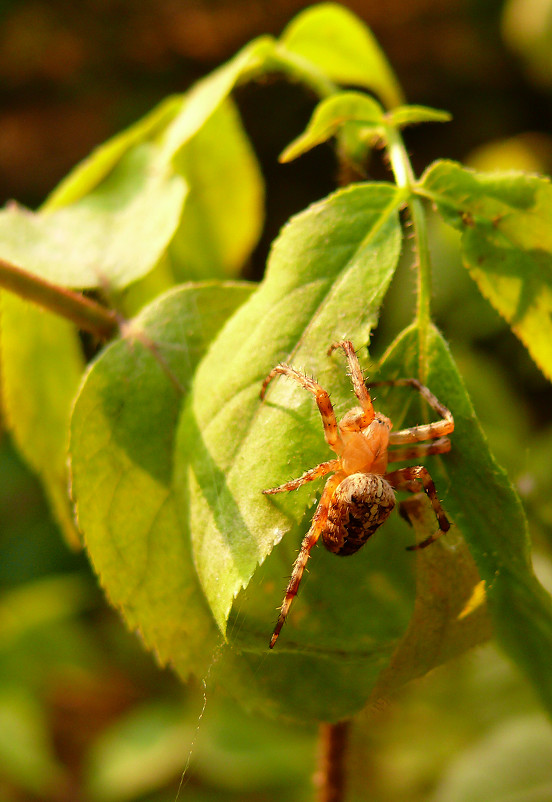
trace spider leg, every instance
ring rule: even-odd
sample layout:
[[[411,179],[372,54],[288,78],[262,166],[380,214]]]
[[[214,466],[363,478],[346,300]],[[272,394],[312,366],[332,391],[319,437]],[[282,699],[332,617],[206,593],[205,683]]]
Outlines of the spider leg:
[[[406,378],[394,380],[375,382],[368,385],[370,387],[387,384],[398,386],[409,386],[417,390],[432,408],[441,416],[442,420],[431,423],[417,426],[390,433],[389,445],[416,443],[426,440],[440,438],[451,433],[454,429],[454,420],[452,414],[433,394],[429,389],[413,378]]]
[[[424,490],[430,501],[437,519],[439,527],[438,532],[430,536],[423,541],[412,546],[406,547],[410,550],[415,550],[427,547],[450,529],[450,523],[437,497],[434,483],[429,473],[425,467],[421,466],[407,467],[385,474],[385,478],[393,488],[410,492],[418,492],[420,488],[417,483],[421,482]]]
[[[302,476],[274,488],[268,489],[261,491],[266,495],[295,490],[304,484],[326,475],[331,472],[339,470],[341,464],[339,460],[329,460],[318,465],[304,473]]]
[[[388,462],[395,462],[414,459],[419,459],[428,455],[445,453],[450,451],[451,445],[450,441],[448,437],[442,437],[430,443],[418,443],[388,451]]]
[[[274,647],[288,614],[291,605],[296,595],[307,563],[312,549],[317,542],[323,530],[326,523],[330,501],[336,488],[343,479],[343,474],[339,473],[331,477],[327,481],[318,506],[312,520],[311,527],[302,542],[298,556],[293,566],[291,577],[286,590],[283,603],[269,645],[270,650]]]
[[[314,395],[322,420],[326,442],[328,443],[329,447],[337,453],[341,450],[341,438],[339,434],[334,411],[328,393],[315,381],[296,369],[286,364],[282,363],[273,368],[264,380],[260,393],[261,400],[264,399],[267,386],[273,377],[279,374],[288,376],[294,379],[304,388]]]
[[[364,418],[359,421],[361,428],[365,428],[373,421],[375,414],[371,398],[366,386],[357,356],[351,341],[347,340],[343,340],[332,344],[328,350],[328,354],[341,347],[344,351],[346,355],[349,367],[351,380],[355,394],[364,412]]]

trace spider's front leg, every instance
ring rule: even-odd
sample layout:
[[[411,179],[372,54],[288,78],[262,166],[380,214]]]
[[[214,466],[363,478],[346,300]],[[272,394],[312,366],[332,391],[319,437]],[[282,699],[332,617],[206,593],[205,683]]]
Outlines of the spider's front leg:
[[[298,556],[293,566],[291,577],[288,584],[278,619],[269,644],[270,650],[274,647],[288,614],[292,603],[296,595],[307,563],[312,549],[319,539],[327,520],[330,503],[335,490],[343,478],[343,474],[336,474],[327,481],[309,530],[302,542]]]
[[[262,493],[266,495],[295,490],[304,484],[326,475],[332,472],[338,471],[341,465],[340,460],[335,459],[322,463],[307,471],[301,476],[288,482],[274,488],[263,490]]]
[[[297,381],[302,387],[310,392],[314,395],[322,420],[326,442],[334,452],[339,453],[342,448],[342,444],[333,407],[328,394],[318,383],[293,367],[284,363],[281,363],[272,369],[263,382],[260,393],[261,400],[263,400],[269,383],[276,375],[285,375]]]
[[[434,483],[427,469],[422,466],[407,467],[385,474],[385,478],[394,489],[415,493],[420,491],[419,481],[430,501],[437,519],[439,528],[437,532],[419,543],[408,547],[408,550],[418,550],[427,547],[450,529],[450,523],[437,497]]]
[[[365,428],[371,423],[375,416],[375,413],[370,395],[366,386],[357,355],[350,340],[344,340],[333,343],[328,350],[328,355],[338,348],[342,348],[347,358],[352,383],[354,392],[359,402],[364,414],[358,421],[361,428]]]

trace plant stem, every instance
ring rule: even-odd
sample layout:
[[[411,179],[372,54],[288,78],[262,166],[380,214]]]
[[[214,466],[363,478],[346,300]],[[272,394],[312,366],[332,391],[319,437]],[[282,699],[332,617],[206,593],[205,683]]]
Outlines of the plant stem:
[[[343,802],[345,798],[345,759],[349,726],[349,721],[343,721],[335,724],[321,724],[319,728],[319,759],[315,783],[318,792],[317,797],[317,802]]]
[[[35,303],[73,322],[81,329],[92,333],[101,339],[106,339],[115,334],[118,328],[118,322],[116,313],[80,293],[69,290],[28,272],[0,258],[0,286],[18,295],[24,299]]]
[[[401,134],[396,128],[389,126],[387,130],[388,153],[395,179],[398,186],[409,190],[408,206],[412,223],[414,238],[414,247],[417,259],[417,308],[416,312],[419,344],[419,378],[424,382],[427,362],[425,348],[429,328],[431,321],[431,266],[429,248],[426,216],[421,199],[413,191],[416,180]]]

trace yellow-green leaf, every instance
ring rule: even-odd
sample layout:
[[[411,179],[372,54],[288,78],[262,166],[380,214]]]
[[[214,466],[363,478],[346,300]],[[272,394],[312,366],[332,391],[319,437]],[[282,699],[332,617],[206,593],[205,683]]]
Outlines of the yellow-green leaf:
[[[332,3],[322,3],[306,9],[295,17],[282,34],[281,41],[287,51],[306,60],[316,67],[322,75],[340,84],[364,87],[375,92],[388,108],[402,104],[402,91],[391,67],[369,28],[349,10],[340,5]]]
[[[445,221],[462,231],[462,249],[464,263],[483,294],[508,322],[545,375],[552,380],[552,184],[546,178],[520,172],[480,173],[449,161],[441,161],[431,166],[420,181],[419,192],[434,202]]]
[[[74,546],[78,543],[69,500],[69,481],[67,469],[67,442],[71,407],[84,366],[78,335],[72,324],[7,292],[1,292],[2,334],[0,346],[2,374],[2,402],[8,426],[23,457],[41,478],[55,517],[69,542]]]
[[[304,133],[292,142],[280,156],[280,161],[288,162],[333,136],[345,125],[354,123],[356,137],[363,139],[372,139],[383,132],[383,110],[379,103],[369,96],[358,92],[343,92],[325,99],[318,104]]]
[[[71,425],[71,454],[72,486],[80,526],[96,572],[111,602],[121,610],[130,629],[140,631],[145,642],[163,664],[172,663],[182,676],[204,671],[217,639],[217,631],[200,589],[191,555],[190,536],[186,521],[177,514],[172,481],[174,438],[182,400],[188,391],[196,365],[224,321],[251,292],[252,284],[188,284],[167,293],[151,304],[127,327],[127,337],[111,344],[88,371],[77,398]]]

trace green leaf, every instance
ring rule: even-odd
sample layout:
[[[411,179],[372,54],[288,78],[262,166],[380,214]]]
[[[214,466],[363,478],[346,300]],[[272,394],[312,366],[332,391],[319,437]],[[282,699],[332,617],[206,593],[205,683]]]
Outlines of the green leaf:
[[[265,60],[273,50],[274,43],[271,37],[260,37],[243,48],[234,58],[200,81],[187,93],[169,97],[164,100],[144,117],[96,149],[67,176],[50,195],[43,207],[43,211],[52,211],[74,203],[95,189],[119,163],[129,150],[145,143],[163,143],[165,162],[170,161],[180,148],[199,132],[210,117],[227,98],[239,79],[262,70]]]
[[[263,184],[259,166],[252,148],[244,131],[236,108],[229,99],[218,107],[201,128],[172,159],[175,170],[185,177],[189,190],[184,206],[180,225],[169,248],[169,257],[176,279],[233,275],[241,269],[256,243],[261,231],[263,220]]]
[[[185,95],[168,99],[143,119],[95,151],[64,180],[37,215],[14,204],[0,213],[0,253],[5,260],[55,283],[80,288],[106,285],[117,291],[149,273],[162,258],[178,229],[179,239],[174,248],[179,261],[177,277],[230,275],[241,267],[258,238],[262,221],[262,185],[258,165],[228,97],[238,80],[262,70],[265,58],[273,49],[273,40],[268,37],[253,41],[234,58],[202,81]]]
[[[126,129],[95,149],[62,180],[49,196],[42,207],[42,211],[52,211],[72,204],[91,192],[100,184],[119,163],[124,156],[134,147],[151,141],[164,130],[173,118],[181,111],[185,96],[179,95],[166,98],[148,114]]]
[[[127,328],[127,337],[110,345],[89,370],[76,401],[71,427],[71,461],[73,485],[79,524],[99,578],[113,604],[121,610],[129,627],[140,631],[147,646],[155,651],[161,663],[171,662],[184,677],[192,670],[202,672],[217,639],[217,632],[201,592],[191,558],[188,527],[177,516],[172,480],[174,436],[182,400],[188,391],[195,367],[224,321],[251,292],[250,284],[210,284],[185,285],[166,294],[147,307]]]
[[[291,433],[301,437],[296,430],[299,420],[313,419],[312,400],[305,391],[281,381],[269,395],[270,403],[261,404],[258,396],[263,377],[281,359],[312,368],[326,384],[330,380],[332,363],[324,354],[328,344],[346,334],[364,343],[377,319],[379,305],[396,266],[402,240],[397,212],[403,196],[397,188],[386,184],[365,184],[344,189],[300,214],[287,225],[272,250],[267,275],[259,290],[226,325],[198,371],[189,405],[180,425],[177,452],[179,482],[187,484],[187,455],[191,454],[190,492],[194,558],[204,590],[220,630],[224,631],[232,603],[239,590],[247,585],[255,569],[289,529],[303,518],[308,496],[297,493],[285,512],[261,494],[261,490],[289,477],[289,470],[300,472],[305,463],[316,464],[324,450],[317,436],[304,439],[304,453],[296,453],[290,466]],[[282,438],[282,426],[290,428]],[[289,406],[295,411],[290,419]]]
[[[351,12],[340,5],[332,3],[323,3],[307,9],[295,17],[283,33],[280,41],[289,53],[299,56],[317,67],[324,76],[340,84],[364,87],[375,92],[389,108],[403,103],[401,88],[387,60],[368,27]]]
[[[372,694],[372,700],[378,707],[402,685],[414,678],[422,676],[437,666],[461,654],[468,649],[490,639],[492,630],[485,601],[484,585],[467,547],[453,526],[446,537],[427,548],[416,552],[416,595],[413,613],[407,630],[389,664],[380,676]],[[435,531],[435,515],[424,494],[420,493],[401,502],[401,514],[407,517],[416,534],[416,542],[420,542]]]
[[[483,294],[508,322],[545,375],[552,380],[552,186],[548,179],[519,172],[491,173],[477,173],[454,162],[442,161],[431,166],[420,181],[419,192],[433,201],[446,222],[462,231],[462,249],[464,263]]]
[[[343,92],[325,99],[318,104],[313,113],[305,132],[287,147],[280,157],[280,162],[288,162],[335,135],[338,130],[348,123],[355,122],[356,136],[374,138],[383,132],[383,110],[379,103],[369,96],[358,92]]]
[[[463,535],[485,583],[486,594],[496,636],[504,649],[526,673],[549,710],[552,710],[552,675],[550,671],[552,656],[552,600],[539,583],[532,571],[526,522],[519,500],[504,471],[497,465],[490,452],[456,368],[445,343],[436,329],[430,329],[427,340],[420,347],[417,330],[413,327],[405,332],[391,347],[382,364],[382,373],[387,378],[416,375],[420,348],[427,356],[425,381],[435,395],[452,410],[456,428],[451,436],[452,450],[438,461],[434,477],[446,510]]]
[[[186,95],[186,101],[181,111],[172,122],[163,141],[163,155],[168,160],[174,158],[182,147],[201,130],[208,120],[225,101],[238,82],[245,81],[265,72],[275,49],[274,40],[267,35],[256,39],[247,45],[230,60],[194,85]]]
[[[423,106],[413,105],[405,105],[393,109],[386,114],[386,120],[389,125],[400,128],[410,125],[428,122],[447,122],[452,119],[452,115],[448,112]]]
[[[84,368],[84,362],[77,333],[71,324],[9,293],[0,293],[2,320],[2,337],[0,341],[0,353],[2,372],[2,402],[8,427],[20,452],[28,463],[40,476],[55,516],[70,544],[75,545],[79,542],[75,529],[68,495],[69,485],[66,462],[67,436],[72,403]]]
[[[22,268],[60,285],[78,288],[93,287],[106,283],[115,289],[121,288],[149,272],[165,251],[178,225],[187,188],[183,179],[160,168],[158,151],[150,144],[143,144],[128,151],[100,185],[72,205],[49,212],[33,213],[14,204],[0,212],[0,246],[2,258]]]

